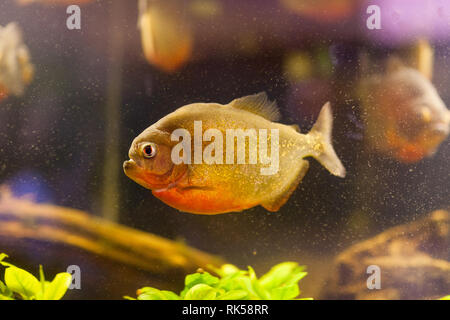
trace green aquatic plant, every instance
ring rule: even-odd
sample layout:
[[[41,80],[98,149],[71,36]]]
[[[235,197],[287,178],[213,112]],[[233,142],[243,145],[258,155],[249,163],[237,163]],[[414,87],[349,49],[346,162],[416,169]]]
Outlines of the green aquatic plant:
[[[258,279],[253,267],[248,267],[248,270],[240,270],[235,266],[227,263],[220,268],[210,268],[217,276],[200,269],[197,273],[187,275],[185,279],[185,288],[181,291],[179,295],[173,292],[149,287],[140,288],[137,292],[137,300],[249,300],[289,300],[298,298],[300,291],[298,283],[308,273],[304,271],[306,266],[300,266],[294,262],[285,262],[272,267],[270,271]],[[130,297],[124,297],[127,299],[135,299]]]
[[[46,281],[43,270],[42,265],[39,266],[39,280],[30,273],[7,262],[2,261],[9,256],[1,252],[0,257],[0,264],[5,267],[4,278],[4,282],[0,281],[0,300],[13,300],[17,299],[28,300],[58,300],[62,298],[71,284],[72,278],[70,274],[66,272],[58,273],[52,281]]]

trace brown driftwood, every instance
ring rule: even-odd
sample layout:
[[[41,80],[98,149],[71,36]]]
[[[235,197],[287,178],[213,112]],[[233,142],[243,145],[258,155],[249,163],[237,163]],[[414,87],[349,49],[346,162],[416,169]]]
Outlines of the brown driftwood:
[[[20,198],[14,197],[8,189],[4,187],[0,189],[0,252],[5,251],[13,258],[17,255],[27,261],[27,256],[37,251],[53,260],[59,260],[55,256],[62,260],[77,264],[77,260],[90,261],[89,265],[108,264],[107,268],[115,277],[109,281],[118,281],[116,275],[120,272],[120,276],[133,278],[134,270],[143,271],[144,275],[137,278],[144,279],[158,279],[160,284],[169,283],[173,280],[182,281],[177,286],[183,284],[182,279],[187,273],[194,272],[197,268],[209,265],[217,266],[223,263],[221,259],[192,248],[180,242],[171,241],[158,236],[124,226],[96,217],[81,211],[48,204],[35,203],[30,198],[24,197]],[[142,286],[149,283],[136,283],[135,286]],[[45,266],[47,261],[38,260]],[[119,282],[125,282],[127,279],[120,279]],[[121,294],[132,294],[132,292],[124,292]],[[145,274],[152,276],[145,278]]]
[[[445,210],[437,210],[419,220],[389,229],[374,237],[356,244],[345,250],[336,257],[334,264],[334,269],[321,294],[321,299],[436,299],[449,293],[450,283],[450,213]],[[366,270],[369,265],[379,266],[381,273],[381,290],[369,290],[366,283],[368,276]]]

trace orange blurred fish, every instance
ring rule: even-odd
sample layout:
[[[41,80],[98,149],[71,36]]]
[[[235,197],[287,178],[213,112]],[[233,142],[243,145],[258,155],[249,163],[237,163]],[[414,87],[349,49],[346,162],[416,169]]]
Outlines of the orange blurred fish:
[[[92,0],[16,0],[17,3],[21,5],[26,5],[34,3],[38,3],[48,5],[77,5],[84,4],[94,1]]]
[[[397,59],[390,59],[386,73],[379,75],[374,75],[362,80],[359,89],[359,95],[362,103],[363,115],[367,129],[366,136],[370,145],[379,152],[405,163],[413,163],[419,161],[425,157],[433,155],[439,146],[448,136],[450,129],[450,113],[431,82],[417,70],[405,66]]]
[[[1,85],[0,86],[0,101],[1,101],[7,97],[8,93],[7,89],[5,88]]]
[[[298,14],[315,20],[322,23],[329,23],[348,18],[355,12],[358,7],[358,0],[280,0],[281,4],[287,9]]]
[[[172,72],[178,69],[188,61],[192,53],[193,39],[190,22],[186,12],[179,8],[179,2],[172,0],[140,0],[139,5],[139,20],[138,24],[141,32],[141,41],[145,57],[148,62],[165,71]]]
[[[23,94],[26,86],[31,82],[33,76],[34,70],[33,66],[30,61],[30,57],[28,49],[24,43],[23,43],[21,31],[17,24],[11,23],[4,27],[0,27],[0,100],[11,94],[18,96]]]
[[[345,177],[345,170],[331,145],[332,115],[329,103],[324,105],[314,126],[308,134],[301,134],[296,126],[290,126],[275,122],[281,117],[275,103],[268,100],[265,92],[234,100],[226,105],[214,103],[196,103],[187,105],[166,116],[145,130],[135,138],[129,151],[130,160],[124,162],[124,170],[126,175],[139,184],[151,190],[153,194],[167,204],[182,211],[200,214],[216,214],[243,210],[260,205],[270,211],[277,211],[288,199],[308,170],[309,164],[305,157],[313,157],[335,176]],[[181,154],[179,139],[173,139],[180,132],[185,132],[182,144],[187,136],[191,138],[183,146],[183,163],[175,157]],[[241,143],[231,133],[246,132]]]

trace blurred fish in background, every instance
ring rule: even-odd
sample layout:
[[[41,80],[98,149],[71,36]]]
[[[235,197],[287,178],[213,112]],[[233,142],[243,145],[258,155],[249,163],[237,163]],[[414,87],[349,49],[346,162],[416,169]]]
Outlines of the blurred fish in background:
[[[78,5],[88,3],[93,1],[91,0],[16,0],[16,2],[20,5],[38,4],[53,5]]]
[[[183,6],[184,2],[173,0],[139,0],[139,16],[138,25],[141,32],[141,41],[144,54],[149,63],[166,72],[174,72],[186,63],[191,57],[193,45],[193,40],[192,23],[187,9]]]
[[[434,154],[439,146],[448,136],[450,129],[450,113],[432,83],[428,80],[431,76],[432,55],[426,45],[419,44],[418,48],[423,47],[424,54],[417,54],[416,50],[412,56],[416,56],[418,60],[415,64],[418,70],[407,65],[398,57],[392,56],[388,59],[386,69],[384,73],[366,76],[362,79],[358,88],[358,93],[362,103],[363,113],[362,113],[367,129],[366,136],[370,146],[382,154],[396,159],[404,163],[414,163]]]
[[[10,95],[21,96],[24,92],[26,87],[32,80],[34,72],[34,68],[30,61],[30,55],[27,47],[23,42],[21,30],[16,23],[10,23],[4,27],[0,26],[0,100]]]
[[[289,0],[280,0],[281,4],[287,9],[297,14],[314,20],[318,22],[327,22],[329,23],[334,22],[351,17],[358,7],[359,0]]]

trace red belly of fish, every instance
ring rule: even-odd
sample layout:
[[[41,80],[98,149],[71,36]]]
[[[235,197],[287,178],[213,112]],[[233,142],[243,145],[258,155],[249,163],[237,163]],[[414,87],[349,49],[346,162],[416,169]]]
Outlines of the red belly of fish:
[[[199,214],[216,214],[230,212],[236,212],[241,211],[256,205],[255,203],[249,204],[243,199],[235,196],[229,192],[224,191],[196,189],[182,189],[173,188],[163,191],[152,191],[153,195],[160,199],[165,203],[181,211]]]
[[[391,131],[386,132],[386,141],[389,146],[394,150],[395,150],[394,154],[395,158],[396,158],[404,163],[414,163],[419,161],[425,157],[427,153],[421,146],[420,143],[412,143],[403,138]]]

